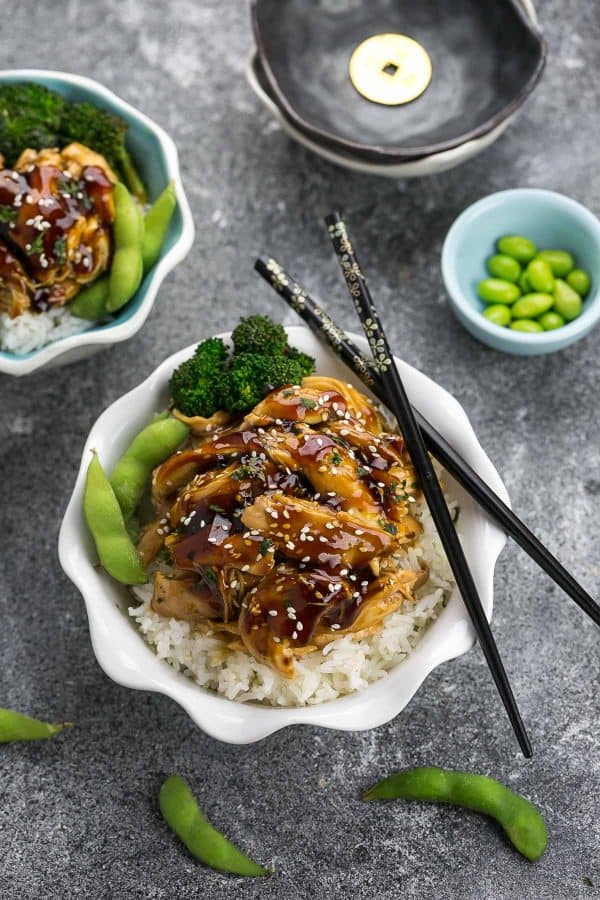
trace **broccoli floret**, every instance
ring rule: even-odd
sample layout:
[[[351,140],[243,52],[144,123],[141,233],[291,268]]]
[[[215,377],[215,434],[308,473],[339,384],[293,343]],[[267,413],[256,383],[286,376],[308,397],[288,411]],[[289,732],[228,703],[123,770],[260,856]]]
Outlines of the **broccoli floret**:
[[[127,129],[127,123],[119,117],[105,110],[88,103],[68,104],[61,122],[61,140],[64,145],[75,140],[103,155],[113,168],[122,175],[131,192],[144,204],[147,200],[145,188],[125,147],[125,136]]]
[[[287,337],[283,326],[270,320],[267,316],[254,315],[241,320],[231,335],[234,346],[234,353],[280,354],[284,352],[287,342]]]
[[[253,407],[268,393],[275,388],[289,384],[298,384],[303,378],[302,366],[296,361],[281,354],[271,355],[252,353],[235,353],[227,374],[226,386],[224,392],[224,401],[227,410],[232,413],[243,412]]]
[[[23,151],[28,148],[39,150],[43,148],[57,146],[59,142],[60,123],[66,106],[65,100],[58,94],[35,82],[0,85],[0,152],[5,158],[5,164],[12,167]]]
[[[314,372],[315,366],[315,360],[307,354],[295,348],[287,346],[285,354],[288,359],[297,363],[302,371],[302,378],[310,375]]]
[[[224,374],[228,351],[222,340],[217,338],[211,338],[198,345],[193,356],[182,364],[174,371],[170,381],[172,397],[177,409],[187,416],[200,416],[209,417],[223,407],[223,387],[225,383]]]

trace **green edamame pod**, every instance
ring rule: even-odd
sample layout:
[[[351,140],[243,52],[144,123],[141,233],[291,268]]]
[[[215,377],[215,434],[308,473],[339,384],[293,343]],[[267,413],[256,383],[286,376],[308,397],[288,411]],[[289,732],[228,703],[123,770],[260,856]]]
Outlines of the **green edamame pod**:
[[[239,850],[204,817],[187,783],[178,774],[172,774],[163,784],[159,793],[159,806],[162,814],[168,824],[182,841],[193,856],[213,869],[229,873],[252,877],[270,875],[271,871],[259,865]]]
[[[115,217],[113,228],[114,245],[115,249],[109,277],[109,287],[106,308],[108,312],[115,312],[132,298],[140,284],[143,272],[142,256],[143,222],[138,206],[123,183],[117,182],[114,187]]]
[[[91,284],[83,289],[74,299],[69,305],[69,311],[77,317],[92,321],[98,320],[106,314],[106,306],[108,298],[109,288],[109,278],[108,273],[101,276]]]
[[[362,795],[364,800],[382,800],[403,799],[446,803],[461,806],[489,816],[498,822],[517,851],[533,862],[539,859],[546,849],[548,838],[547,830],[542,816],[532,803],[497,781],[485,776],[430,767],[420,767],[396,773],[382,780]]]
[[[155,265],[159,257],[167,230],[176,206],[176,197],[174,181],[170,181],[167,186],[158,197],[146,214],[142,252],[143,268],[144,274]]]
[[[504,304],[492,304],[483,311],[483,316],[490,321],[495,324],[502,327],[507,326],[510,322],[512,317],[510,307]]]
[[[538,320],[544,331],[555,330],[564,326],[565,325],[565,321],[561,315],[554,311],[551,310],[540,316]]]
[[[522,293],[523,294],[531,293],[533,289],[529,280],[526,269],[521,274],[518,283]]]
[[[517,235],[509,235],[499,238],[496,245],[499,253],[512,257],[522,264],[526,264],[536,256],[537,249],[534,243],[527,238]]]
[[[536,321],[529,319],[518,319],[512,322],[511,322],[509,327],[513,330],[522,332],[533,333],[538,333],[544,330],[542,326]]]
[[[85,518],[96,545],[101,564],[112,577],[124,584],[139,584],[147,582],[147,577],[136,550],[127,531],[121,508],[109,481],[98,459],[97,454],[95,450],[88,468],[83,502]]]
[[[480,282],[478,286],[478,295],[484,302],[497,304],[501,303],[510,305],[516,301],[520,295],[520,290],[516,284],[496,278],[489,278]]]
[[[539,251],[536,258],[544,261],[548,263],[554,276],[563,278],[574,268],[574,260],[572,255],[567,251],[556,249],[547,249]]]
[[[542,259],[536,258],[530,262],[527,268],[527,273],[529,281],[534,291],[541,293],[552,293],[554,286],[554,277],[550,265]]]
[[[110,482],[126,522],[135,512],[151,476],[153,469],[173,453],[186,438],[189,433],[189,427],[177,419],[170,417],[155,420],[138,434],[117,463],[110,477]]]
[[[518,282],[521,271],[521,267],[518,261],[513,258],[503,254],[495,254],[487,260],[487,267],[491,276],[514,283]]]
[[[572,321],[581,314],[583,304],[580,296],[567,282],[556,278],[554,288],[554,310],[568,322]]]
[[[69,722],[54,724],[39,720],[6,708],[0,708],[0,743],[7,743],[15,741],[27,741],[51,738],[67,727],[73,724]]]
[[[572,289],[576,291],[581,297],[585,297],[590,290],[591,282],[589,275],[583,269],[574,269],[566,276],[566,281]]]
[[[521,297],[511,308],[511,312],[514,319],[535,319],[539,316],[550,310],[554,302],[554,298],[551,294],[543,293],[530,293]]]

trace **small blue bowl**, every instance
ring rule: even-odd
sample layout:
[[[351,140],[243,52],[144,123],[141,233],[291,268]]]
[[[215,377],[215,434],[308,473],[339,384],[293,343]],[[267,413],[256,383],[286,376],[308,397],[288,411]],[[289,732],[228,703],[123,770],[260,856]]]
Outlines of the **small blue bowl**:
[[[56,340],[36,350],[25,353],[13,353],[6,350],[0,351],[0,372],[18,376],[26,375],[40,368],[61,365],[85,358],[106,347],[131,338],[143,325],[151,310],[162,282],[168,273],[186,256],[192,245],[194,237],[194,225],[181,180],[176,146],[168,134],[152,120],[94,80],[74,74],[31,69],[27,70],[8,70],[0,72],[0,84],[29,81],[42,84],[74,102],[85,101],[116,114],[125,120],[128,126],[126,137],[127,146],[148,189],[150,201],[154,200],[170,180],[174,182],[177,199],[177,207],[169,226],[158,261],[146,275],[134,296],[112,320],[103,324],[92,324],[83,332]]]
[[[592,213],[579,203],[563,195],[547,190],[524,188],[503,191],[487,196],[467,208],[454,222],[445,239],[441,264],[443,277],[453,311],[461,323],[474,337],[497,350],[519,355],[541,355],[563,349],[587,335],[600,319],[600,222]],[[507,234],[518,234],[528,237],[540,248],[560,248],[571,252],[578,268],[584,269],[590,274],[592,285],[580,316],[560,329],[541,333],[525,333],[498,326],[490,322],[482,315],[485,305],[476,294],[479,281],[489,276],[486,267],[486,259],[494,253],[496,239]]]

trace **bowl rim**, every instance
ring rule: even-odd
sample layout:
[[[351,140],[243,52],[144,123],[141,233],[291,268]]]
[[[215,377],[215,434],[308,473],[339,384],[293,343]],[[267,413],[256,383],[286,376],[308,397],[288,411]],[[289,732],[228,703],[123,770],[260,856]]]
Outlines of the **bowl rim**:
[[[89,77],[72,73],[43,69],[26,68],[0,70],[0,83],[17,79],[44,82],[49,79],[82,88],[89,92],[91,101],[93,97],[106,100],[151,131],[156,138],[165,163],[168,178],[174,181],[177,200],[182,220],[181,234],[174,244],[158,261],[149,274],[143,301],[132,316],[108,329],[98,331],[94,326],[83,332],[56,340],[32,352],[31,356],[23,357],[5,350],[0,353],[0,373],[18,376],[30,374],[75,348],[90,346],[102,347],[128,340],[142,328],[153,306],[160,286],[169,272],[183,260],[193,245],[195,230],[190,207],[183,186],[180,171],[178,152],[174,141],[166,131],[152,119],[99,82]]]
[[[84,445],[77,479],[60,528],[58,551],[63,570],[84,597],[93,649],[100,666],[113,681],[130,688],[155,691],[173,698],[207,734],[222,741],[237,744],[252,743],[292,724],[307,724],[342,730],[365,730],[386,723],[399,714],[435,667],[466,652],[475,644],[475,634],[457,591],[437,620],[446,615],[443,640],[431,641],[426,649],[427,631],[411,656],[392,669],[386,677],[353,694],[314,706],[278,708],[239,702],[203,688],[161,660],[117,606],[116,598],[123,595],[115,582],[98,569],[94,549],[82,515],[82,497],[90,451],[95,445],[103,452],[101,441],[115,455],[165,402],[165,390],[173,367],[192,354],[195,344],[167,357],[144,381],[110,405],[95,422]],[[505,486],[478,441],[463,407],[446,390],[406,363],[398,361],[405,378],[432,397],[442,421],[434,423],[450,441],[461,444],[468,460],[505,502],[510,503]],[[507,538],[477,507],[478,556],[487,553],[479,586],[487,617],[491,620],[493,605],[493,577],[496,562]],[[289,326],[285,329],[294,344],[306,340],[305,347],[316,347],[318,341],[305,326]],[[365,338],[352,334],[358,345],[367,349]],[[326,359],[337,360],[330,348],[325,349]],[[231,332],[218,335],[228,341]],[[421,646],[422,661],[416,656]]]
[[[367,144],[345,138],[312,124],[301,115],[287,98],[269,62],[265,48],[258,19],[258,6],[262,0],[250,0],[251,21],[258,57],[277,104],[285,116],[298,130],[319,143],[323,142],[365,160],[390,164],[419,160],[461,146],[470,141],[484,136],[507,120],[522,106],[537,84],[545,68],[548,49],[546,40],[539,26],[532,0],[504,0],[512,6],[523,25],[533,35],[539,46],[539,57],[533,72],[512,100],[506,103],[499,111],[476,127],[455,138],[413,148],[399,148],[395,150],[373,144]]]
[[[594,236],[600,252],[600,220],[585,206],[575,199],[548,189],[526,187],[507,189],[486,195],[464,209],[454,221],[447,233],[442,247],[441,262],[442,277],[452,306],[466,319],[477,335],[485,334],[494,344],[503,343],[521,348],[536,348],[548,351],[561,348],[585,336],[600,318],[600,284],[593,285],[591,294],[585,298],[585,309],[578,318],[553,331],[531,334],[506,329],[489,322],[472,304],[465,296],[458,280],[454,263],[458,247],[470,226],[482,212],[487,212],[517,197],[526,197],[533,203],[541,201],[552,204],[582,222],[587,231]]]

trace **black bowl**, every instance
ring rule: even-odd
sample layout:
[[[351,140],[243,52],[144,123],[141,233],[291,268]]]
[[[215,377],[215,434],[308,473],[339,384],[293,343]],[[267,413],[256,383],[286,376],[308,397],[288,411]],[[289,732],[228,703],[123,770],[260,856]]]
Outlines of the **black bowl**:
[[[273,98],[290,123],[313,140],[332,149],[380,163],[390,163],[416,159],[456,147],[472,139],[483,136],[513,114],[521,106],[541,76],[546,58],[546,44],[541,34],[528,18],[518,0],[421,0],[410,4],[400,0],[252,0],[252,19],[259,61]],[[433,62],[433,78],[427,90],[413,102],[398,107],[382,106],[365,99],[354,89],[348,74],[349,59],[356,46],[367,37],[382,32],[398,32],[414,38],[426,48]]]

